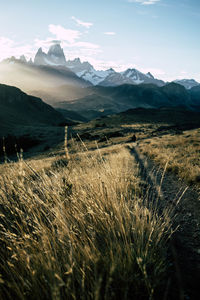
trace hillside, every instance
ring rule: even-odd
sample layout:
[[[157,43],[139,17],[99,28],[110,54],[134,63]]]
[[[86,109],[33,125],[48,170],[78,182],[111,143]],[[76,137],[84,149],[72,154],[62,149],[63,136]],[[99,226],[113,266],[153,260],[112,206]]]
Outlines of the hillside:
[[[175,107],[183,107],[187,109],[192,109],[192,102],[190,93],[182,86],[175,83],[171,83],[163,87],[159,87],[151,84],[131,85],[123,85],[116,87],[102,87],[98,86],[84,89],[85,96],[84,96],[79,99],[75,99],[71,101],[65,101],[63,94],[63,101],[53,102],[55,107],[64,109],[71,110],[78,112],[85,117],[92,119],[97,117],[120,112],[125,111],[129,109],[141,107],[146,108]],[[89,93],[86,95],[87,91]]]
[[[57,125],[65,121],[61,114],[56,111],[49,105],[45,103],[40,99],[32,96],[30,96],[23,92],[19,89],[15,87],[0,84],[0,110],[1,130],[4,125],[10,125],[14,126],[23,125],[23,126],[28,125],[32,126],[37,125]]]
[[[67,121],[62,115],[40,99],[26,94],[19,89],[15,87],[0,84],[0,120],[1,124],[0,129],[0,155],[2,155],[3,142],[2,138],[5,137],[6,153],[16,153],[16,150],[15,143],[24,150],[47,141],[49,146],[54,143],[63,139],[63,128],[56,126],[64,125]]]
[[[34,90],[38,90],[47,91],[48,89],[56,87],[62,85],[68,85],[75,86],[80,88],[90,86],[91,84],[83,79],[79,78],[76,74],[66,67],[62,66],[35,65],[32,63],[23,62],[22,60],[18,60],[14,58],[12,58],[0,63],[0,82],[7,84],[16,86],[28,92]]]

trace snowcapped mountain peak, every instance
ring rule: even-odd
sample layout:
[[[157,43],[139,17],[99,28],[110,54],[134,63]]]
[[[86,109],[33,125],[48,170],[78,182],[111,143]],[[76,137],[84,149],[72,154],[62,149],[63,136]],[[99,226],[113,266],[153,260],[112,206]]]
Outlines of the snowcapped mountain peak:
[[[122,72],[122,75],[126,78],[133,80],[133,83],[136,84],[140,84],[144,82],[144,77],[145,75],[139,71],[134,68],[131,69],[131,68],[127,69],[126,71]]]
[[[179,80],[175,80],[174,82],[179,84],[183,86],[187,89],[191,89],[191,88],[196,86],[200,84],[199,83],[193,79],[183,79]]]
[[[78,74],[81,73],[81,77],[83,73],[88,72],[89,72],[94,69],[92,65],[88,62],[81,62],[80,58],[75,58],[74,60],[70,60],[66,62],[66,66],[69,68],[79,76]]]
[[[82,62],[80,58],[75,58],[71,60],[66,61],[65,55],[63,50],[61,47],[60,42],[52,45],[49,49],[48,53],[43,52],[42,48],[39,48],[37,52],[34,60],[34,64],[41,65],[49,65],[53,67],[58,66],[63,66],[69,68],[73,72],[79,77],[95,85],[115,86],[123,84],[131,84],[152,83],[160,86],[165,85],[163,81],[155,79],[151,73],[149,72],[146,74],[143,73],[134,68],[129,68],[123,72],[117,72],[112,68],[105,70],[97,70],[87,61]]]

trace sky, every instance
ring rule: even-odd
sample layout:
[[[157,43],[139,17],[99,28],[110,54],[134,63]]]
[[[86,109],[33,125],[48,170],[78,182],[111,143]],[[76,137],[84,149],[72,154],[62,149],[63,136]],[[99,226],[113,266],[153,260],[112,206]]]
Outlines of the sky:
[[[150,71],[155,77],[168,81],[184,78],[193,78],[200,82],[200,61],[199,57],[200,51],[200,0],[5,0],[0,0],[0,61],[8,57],[14,56],[18,57],[23,54],[28,58],[33,58],[38,48],[42,47],[47,52],[49,47],[57,41],[61,42],[67,60],[80,57],[82,61],[88,61],[93,64],[96,69],[107,69],[111,67],[118,71],[122,71],[128,68],[135,68],[145,73]]]

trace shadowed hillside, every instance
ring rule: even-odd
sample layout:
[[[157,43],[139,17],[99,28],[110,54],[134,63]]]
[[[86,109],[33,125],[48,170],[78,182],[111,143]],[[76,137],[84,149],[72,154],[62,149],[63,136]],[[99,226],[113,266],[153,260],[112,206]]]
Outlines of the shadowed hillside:
[[[132,108],[136,108],[140,107],[147,108],[176,107],[182,107],[188,110],[194,110],[194,102],[197,108],[200,97],[200,93],[186,90],[183,86],[175,83],[171,83],[163,87],[159,87],[151,84],[131,85],[123,85],[116,87],[101,87],[99,86],[82,89],[83,95],[81,98],[77,98],[80,96],[80,90],[73,94],[75,98],[70,100],[69,94],[67,94],[67,86],[60,89],[54,89],[52,95],[45,94],[44,97],[45,101],[50,102],[54,99],[53,107],[76,111],[86,118],[91,119],[101,116],[125,111]],[[39,91],[36,95],[40,95]],[[54,95],[54,98],[51,96]]]
[[[3,143],[2,139],[4,136],[4,143],[6,147],[6,152],[11,153],[16,152],[15,144],[19,145],[19,146],[25,150],[41,143],[42,140],[47,139],[51,140],[52,133],[54,132],[53,140],[57,136],[59,136],[59,134],[55,132],[56,126],[60,126],[66,124],[67,120],[60,113],[55,110],[49,105],[45,103],[40,99],[26,94],[19,89],[15,87],[0,84],[0,120],[1,124],[0,129],[0,154],[2,154]],[[59,131],[63,131],[60,127]]]
[[[1,123],[0,134],[5,133],[4,128],[11,128],[14,130],[16,126],[25,126],[27,125],[32,126],[41,124],[46,125],[57,125],[65,121],[61,114],[54,110],[51,106],[46,104],[40,99],[26,94],[19,89],[18,88],[0,84],[0,117]]]

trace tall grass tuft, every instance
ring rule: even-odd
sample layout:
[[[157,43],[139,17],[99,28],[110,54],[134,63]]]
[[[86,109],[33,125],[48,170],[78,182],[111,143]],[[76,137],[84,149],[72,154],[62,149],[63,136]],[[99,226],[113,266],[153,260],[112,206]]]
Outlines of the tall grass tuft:
[[[157,207],[153,208],[141,194],[140,185],[140,179],[137,174],[137,166],[127,150],[119,148],[115,153],[103,154],[99,151],[77,155],[71,158],[66,168],[43,169],[38,172],[24,162],[23,171],[18,169],[18,163],[11,165],[9,171],[3,174],[0,179],[0,200],[1,218],[0,232],[1,252],[0,257],[1,271],[0,282],[1,286],[0,299],[147,299],[153,299],[162,290],[166,268],[166,254],[168,241],[171,234],[171,220],[167,210],[159,213]]]

